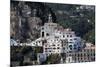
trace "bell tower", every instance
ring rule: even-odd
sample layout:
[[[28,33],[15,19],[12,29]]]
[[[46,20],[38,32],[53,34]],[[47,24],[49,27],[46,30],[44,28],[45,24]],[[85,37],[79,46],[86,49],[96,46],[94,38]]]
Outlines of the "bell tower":
[[[52,15],[50,13],[48,16],[48,23],[54,22],[52,20]]]
[[[33,17],[36,17],[37,10],[35,9],[33,9]]]

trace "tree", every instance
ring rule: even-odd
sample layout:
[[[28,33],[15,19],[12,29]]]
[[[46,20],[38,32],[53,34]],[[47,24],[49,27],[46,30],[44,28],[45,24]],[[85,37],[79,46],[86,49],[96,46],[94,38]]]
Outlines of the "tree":
[[[59,54],[51,54],[51,55],[47,57],[47,64],[56,64],[60,63],[61,57]]]
[[[92,30],[87,33],[86,34],[84,37],[84,39],[88,42],[90,42],[94,44],[95,46],[95,30],[94,29]]]

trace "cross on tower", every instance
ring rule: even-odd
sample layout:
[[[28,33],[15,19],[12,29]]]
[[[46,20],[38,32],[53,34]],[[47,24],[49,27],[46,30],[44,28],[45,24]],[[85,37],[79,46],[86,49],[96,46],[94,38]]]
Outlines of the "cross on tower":
[[[48,16],[48,22],[51,23],[52,21],[52,17],[50,13]]]

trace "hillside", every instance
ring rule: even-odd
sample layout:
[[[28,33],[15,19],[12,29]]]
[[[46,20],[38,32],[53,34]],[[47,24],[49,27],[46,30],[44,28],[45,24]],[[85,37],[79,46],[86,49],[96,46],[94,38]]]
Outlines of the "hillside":
[[[55,4],[47,3],[31,2],[24,2],[18,3],[20,2],[15,2],[13,1],[11,5],[11,9],[12,11],[16,11],[15,16],[15,18],[11,18],[11,20],[14,20],[12,21],[11,22],[12,25],[13,21],[15,22],[15,26],[13,29],[12,27],[10,28],[15,30],[13,31],[11,31],[11,37],[17,40],[18,39],[23,42],[26,42],[28,38],[29,39],[33,40],[39,37],[39,27],[40,27],[45,23],[47,22],[48,18],[48,14],[51,13],[52,17],[54,23],[57,23],[61,25],[65,28],[72,28],[72,30],[76,32],[77,36],[80,36],[85,40],[89,42],[93,42],[91,43],[95,44],[95,8],[94,6],[84,5],[73,5],[67,4],[69,5],[63,4]],[[35,23],[30,24],[30,21],[27,19],[34,17],[34,9],[38,10],[37,11],[36,15],[35,15],[37,19],[32,21],[37,22]],[[21,19],[18,18],[21,18],[22,25],[21,28],[18,27],[19,21],[17,21]],[[26,11],[26,12],[28,11],[32,13],[30,15],[26,15],[28,14],[24,12]],[[24,9],[25,5],[28,5],[29,8]],[[19,19],[17,20],[15,19]]]

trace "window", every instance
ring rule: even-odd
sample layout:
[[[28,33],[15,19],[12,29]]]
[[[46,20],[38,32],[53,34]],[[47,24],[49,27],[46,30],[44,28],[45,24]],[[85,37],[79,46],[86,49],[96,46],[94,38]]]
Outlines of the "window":
[[[42,44],[47,43],[47,40],[43,40],[42,43]]]
[[[77,48],[77,45],[75,43],[74,45],[74,50],[78,49]]]
[[[49,52],[51,52],[50,50]]]
[[[47,43],[47,40],[44,40],[44,43]]]
[[[63,35],[63,39],[65,36],[66,35]]]
[[[76,54],[73,55],[76,57]]]
[[[47,50],[47,48],[44,49]]]
[[[84,51],[85,52],[86,52],[85,48]]]
[[[44,30],[43,26],[42,29],[43,30]]]
[[[52,48],[55,49],[57,48]]]
[[[93,56],[95,56],[95,53],[93,53]]]
[[[39,42],[40,44],[40,41]]]
[[[55,36],[55,38],[59,38],[59,36]]]
[[[72,35],[69,36],[72,37]]]
[[[87,56],[89,57],[91,55],[88,54]]]
[[[42,32],[42,37],[44,37],[44,32]]]
[[[72,39],[69,40],[72,41]]]
[[[46,36],[49,36],[48,32],[47,34],[46,32]]]
[[[69,35],[66,36],[69,37]]]
[[[77,38],[74,38],[74,40],[77,40]]]
[[[58,45],[59,47],[59,44]]]
[[[60,47],[57,47],[57,49],[60,49]]]
[[[91,55],[92,56],[93,56],[92,52]]]
[[[70,43],[74,43],[72,42],[67,42]]]
[[[69,47],[72,51],[72,45],[69,45]]]
[[[91,48],[91,53],[93,51]]]
[[[51,45],[54,46],[55,46],[55,44]]]
[[[65,50],[65,48],[62,49]]]
[[[45,48],[45,52],[47,52],[47,48]]]

